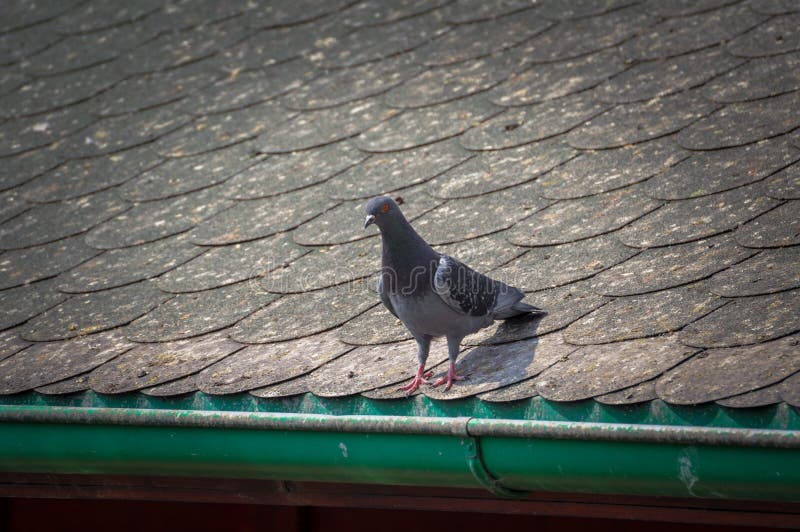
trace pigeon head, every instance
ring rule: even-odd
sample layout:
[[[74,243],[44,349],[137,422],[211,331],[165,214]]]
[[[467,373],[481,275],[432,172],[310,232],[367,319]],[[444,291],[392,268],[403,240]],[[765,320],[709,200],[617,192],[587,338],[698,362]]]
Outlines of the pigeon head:
[[[391,198],[387,196],[379,196],[368,201],[365,208],[366,214],[366,218],[364,226],[365,230],[369,225],[375,224],[380,228],[384,227],[393,220],[404,219],[401,211],[396,202]]]

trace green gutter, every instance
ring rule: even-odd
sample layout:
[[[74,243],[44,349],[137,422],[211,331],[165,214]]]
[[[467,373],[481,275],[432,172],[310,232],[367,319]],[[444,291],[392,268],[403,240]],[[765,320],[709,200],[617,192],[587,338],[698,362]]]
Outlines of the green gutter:
[[[371,416],[130,408],[93,408],[60,406],[0,405],[0,471],[21,472],[193,476],[348,482],[461,487],[483,487],[501,496],[516,496],[532,490],[741,499],[800,501],[800,432],[793,430],[528,420],[501,420],[469,417]]]

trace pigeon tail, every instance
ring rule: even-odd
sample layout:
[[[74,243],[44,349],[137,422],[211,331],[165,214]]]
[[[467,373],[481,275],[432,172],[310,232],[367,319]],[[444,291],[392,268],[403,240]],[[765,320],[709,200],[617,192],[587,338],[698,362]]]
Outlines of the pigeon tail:
[[[523,293],[518,299],[509,306],[503,308],[499,308],[493,313],[493,317],[495,320],[500,319],[507,319],[525,314],[543,315],[547,313],[544,310],[529,304],[520,301],[524,295]]]

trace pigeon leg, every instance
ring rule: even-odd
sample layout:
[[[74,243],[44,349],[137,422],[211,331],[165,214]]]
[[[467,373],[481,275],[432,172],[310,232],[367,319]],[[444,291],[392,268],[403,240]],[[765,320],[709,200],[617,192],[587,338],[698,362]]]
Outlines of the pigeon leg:
[[[418,356],[419,364],[417,372],[414,378],[409,384],[400,387],[400,390],[406,391],[406,395],[409,395],[418,389],[421,383],[428,384],[431,382],[426,379],[432,375],[432,371],[425,372],[425,366],[430,347],[431,337],[427,336],[423,336],[416,339],[418,347]]]
[[[436,387],[442,384],[446,384],[444,390],[447,391],[451,388],[453,381],[465,380],[465,377],[457,374],[455,367],[456,360],[459,354],[461,338],[457,337],[447,336],[448,348],[448,352],[450,363],[448,373],[436,381],[432,386]]]

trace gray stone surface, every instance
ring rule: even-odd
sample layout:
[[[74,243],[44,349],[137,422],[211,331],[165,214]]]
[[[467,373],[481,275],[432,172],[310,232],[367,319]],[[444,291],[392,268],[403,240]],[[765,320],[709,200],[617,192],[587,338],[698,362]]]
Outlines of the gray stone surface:
[[[99,251],[86,245],[83,240],[83,236],[78,236],[59,240],[46,244],[3,253],[0,257],[0,289],[10,288],[55,276],[88,260],[97,255]]]
[[[278,297],[261,290],[255,283],[244,282],[205,291],[176,295],[126,327],[125,334],[131,340],[139,342],[157,343],[196,337],[206,333],[220,330],[233,325],[252,313],[274,301]]]
[[[28,340],[40,342],[53,341],[88,335],[117,328],[128,323],[141,316],[168,300],[171,296],[158,290],[151,281],[143,281],[134,284],[93,293],[72,296],[27,322],[21,333],[22,337]],[[51,288],[47,293],[51,296],[57,293],[62,300],[65,297]]]
[[[752,391],[780,381],[800,369],[800,360],[797,356],[797,337],[793,336],[753,346],[708,350],[699,354],[668,372],[657,381],[656,388],[658,396],[669,403],[692,405],[720,399]]]
[[[45,280],[8,289],[0,291],[0,330],[6,329],[19,325],[66,300],[68,296],[57,291],[53,280]]]
[[[737,245],[732,235],[724,234],[683,244],[648,249],[609,270],[599,273],[592,281],[592,288],[599,293],[611,296],[625,296],[656,292],[706,278],[738,263],[755,254],[755,250],[749,250]],[[721,294],[712,288],[715,293]]]
[[[800,14],[788,14],[773,18],[761,24],[757,27],[729,43],[728,48],[733,54],[745,57],[758,57],[770,55],[776,55],[800,49],[800,33],[798,29],[800,18]]]
[[[713,276],[710,281],[710,288],[714,293],[726,297],[736,297],[767,294],[796,288],[800,287],[800,270],[797,266],[800,262],[800,246],[785,248],[763,250],[746,261],[740,262]]]

